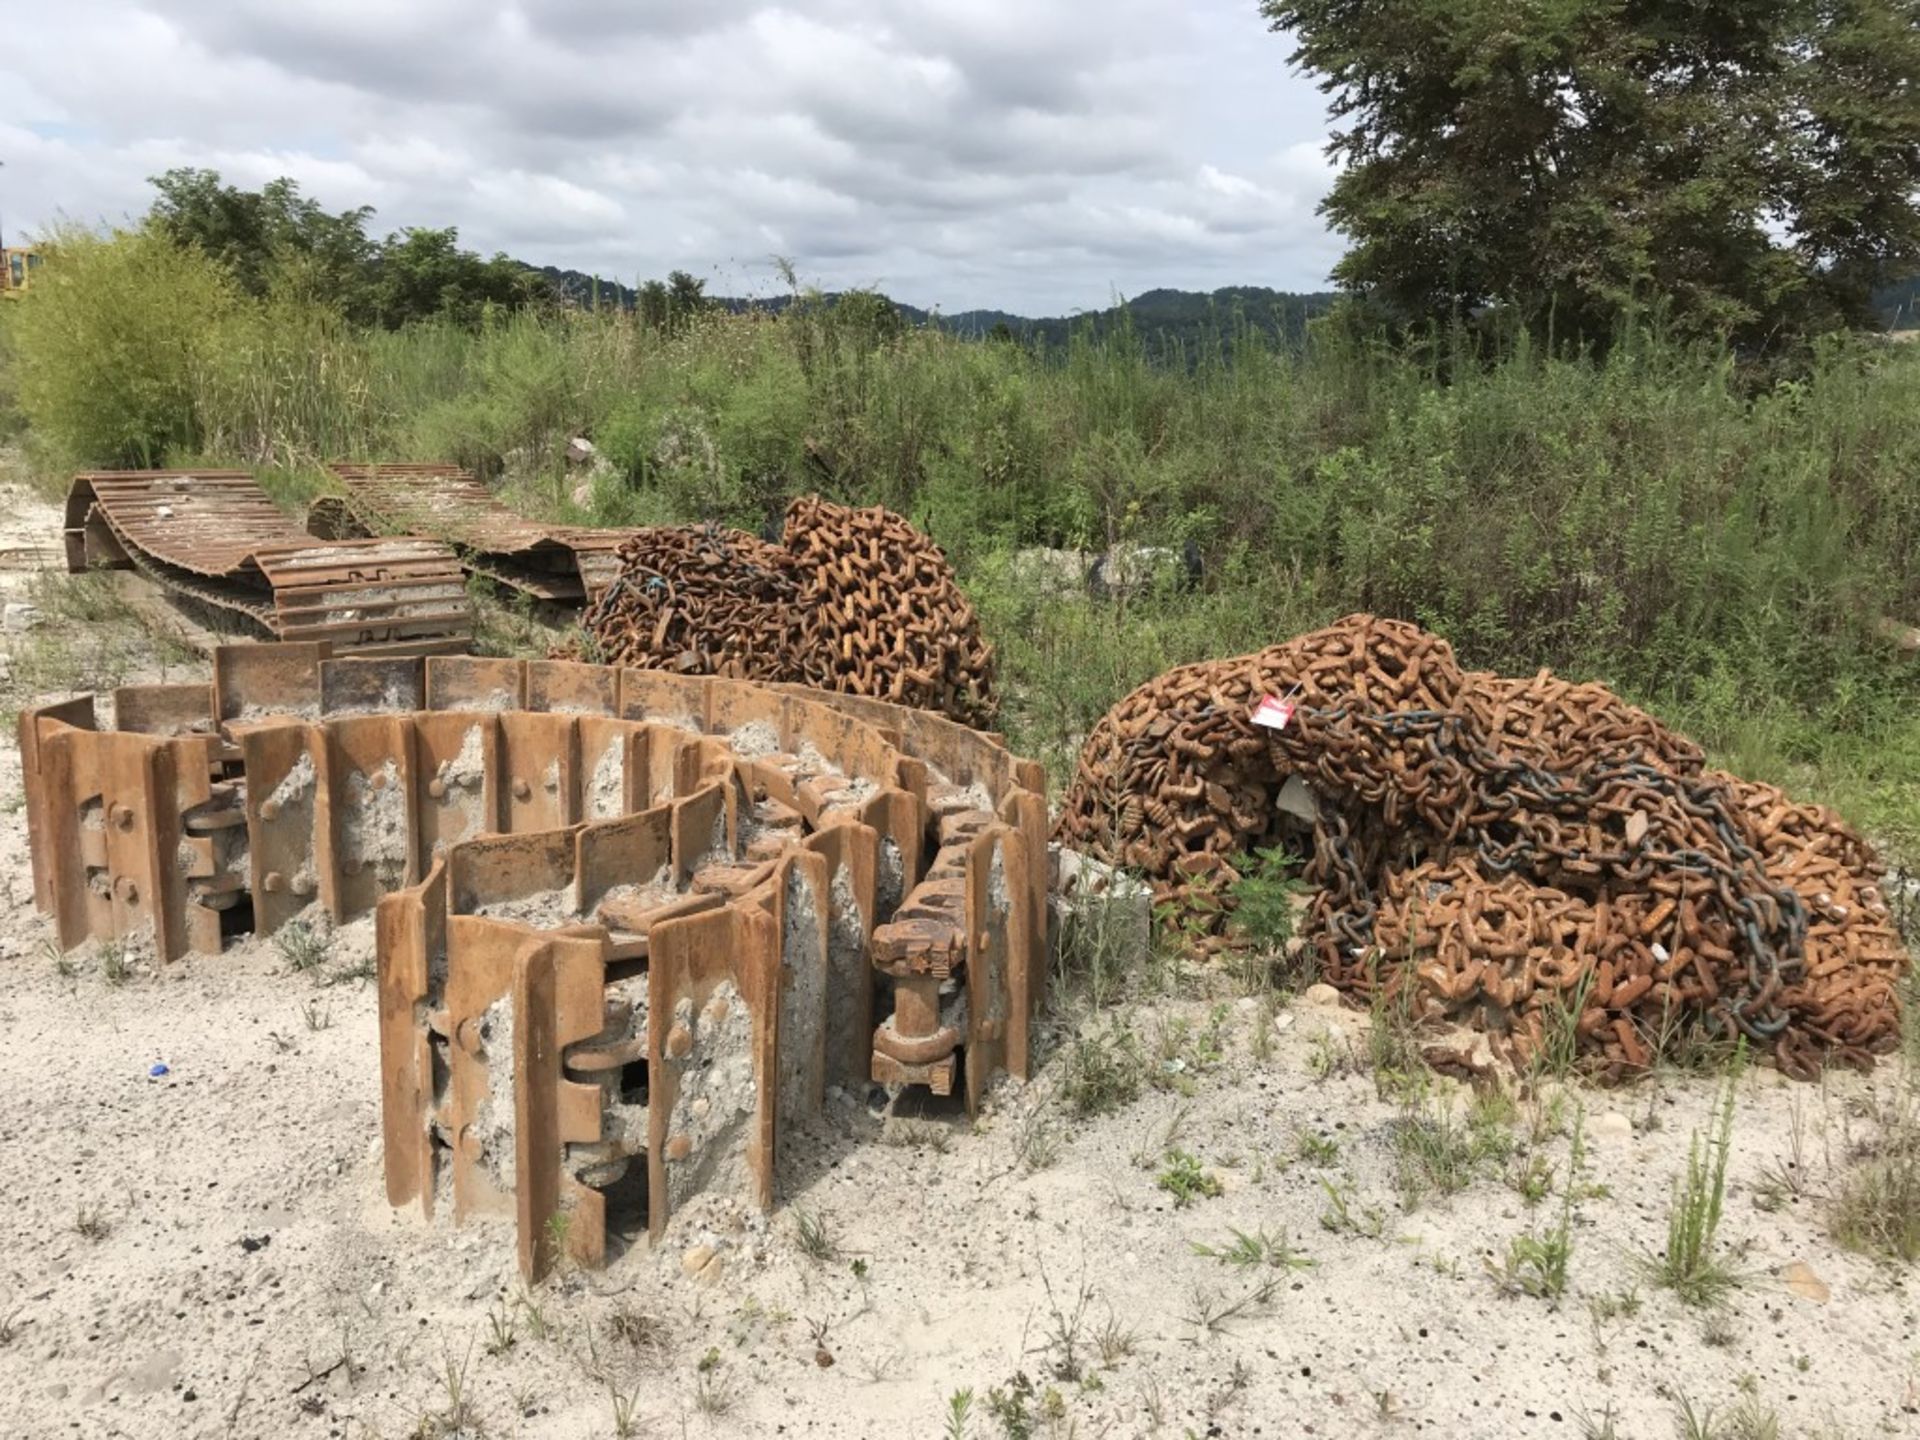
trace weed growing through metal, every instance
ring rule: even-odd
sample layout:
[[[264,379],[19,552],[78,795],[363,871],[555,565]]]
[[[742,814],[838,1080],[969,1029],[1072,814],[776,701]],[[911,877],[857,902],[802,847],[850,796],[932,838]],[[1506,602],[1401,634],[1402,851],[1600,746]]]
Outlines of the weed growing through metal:
[[[1283,849],[1273,846],[1233,857],[1236,872],[1225,889],[1230,908],[1229,929],[1250,947],[1236,961],[1238,979],[1250,993],[1283,985],[1312,983],[1313,974],[1287,974],[1281,964],[1297,928],[1298,901],[1305,888],[1293,875],[1298,860]]]
[[[50,940],[43,943],[42,953],[49,958],[56,974],[63,978],[73,978],[77,973],[77,968],[70,953],[61,949],[57,942]]]
[[[1172,1195],[1176,1208],[1187,1208],[1198,1197],[1214,1198],[1222,1193],[1220,1180],[1202,1167],[1198,1159],[1188,1152],[1175,1149],[1167,1154],[1164,1166],[1156,1179],[1156,1186]]]
[[[1744,1044],[1737,1048],[1706,1131],[1691,1138],[1687,1174],[1670,1201],[1668,1239],[1665,1253],[1650,1264],[1658,1284],[1673,1290],[1684,1303],[1704,1306],[1713,1304],[1734,1287],[1738,1278],[1719,1251],[1718,1231],[1723,1216],[1728,1163],[1730,1159],[1736,1087],[1744,1056]]]

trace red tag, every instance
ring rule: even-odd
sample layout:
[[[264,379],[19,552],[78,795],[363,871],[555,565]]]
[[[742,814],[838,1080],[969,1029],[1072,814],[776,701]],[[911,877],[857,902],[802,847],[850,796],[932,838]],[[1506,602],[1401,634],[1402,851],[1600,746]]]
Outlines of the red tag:
[[[1252,722],[1256,725],[1277,730],[1284,730],[1294,715],[1295,705],[1291,702],[1269,694],[1261,700],[1252,713]]]

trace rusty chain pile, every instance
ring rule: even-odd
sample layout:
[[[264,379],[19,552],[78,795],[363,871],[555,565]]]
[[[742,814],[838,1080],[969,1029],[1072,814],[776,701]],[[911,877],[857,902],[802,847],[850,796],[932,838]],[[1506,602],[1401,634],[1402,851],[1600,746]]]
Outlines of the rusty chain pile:
[[[620,573],[582,618],[595,655],[607,662],[767,681],[787,681],[939,711],[974,726],[987,725],[994,718],[993,663],[976,615],[939,548],[905,519],[881,508],[853,509],[807,496],[790,504],[781,546],[719,526],[655,527],[637,532],[619,551]]]
[[[704,525],[651,527],[637,531],[616,552],[620,567],[614,580],[583,615],[583,627],[595,643],[598,659],[610,663],[761,681],[797,679],[792,661],[801,589],[788,551],[742,531]]]
[[[803,606],[796,657],[802,683],[945,713],[968,724],[985,725],[994,718],[993,660],[976,615],[939,546],[904,518],[881,507],[853,509],[806,496],[789,505],[783,536],[802,576]]]
[[[1614,1076],[1637,1069],[1697,1023],[1769,1046],[1787,1073],[1810,1076],[1829,1058],[1859,1065],[1898,1042],[1898,980],[1909,962],[1876,884],[1880,874],[1868,847],[1828,810],[1793,804],[1777,791],[1705,769],[1699,749],[1600,686],[1462,672],[1446,642],[1411,625],[1361,616],[1254,655],[1173,670],[1120,702],[1088,739],[1059,827],[1063,839],[1152,877],[1163,901],[1218,903],[1236,854],[1287,840],[1310,851],[1308,938],[1325,979],[1350,994],[1403,999],[1416,1014],[1472,1024],[1518,1064],[1550,1042],[1570,1042]],[[1290,775],[1311,787],[1310,827],[1273,803]],[[1251,712],[1265,694],[1291,698],[1294,715],[1282,729],[1255,727]]]

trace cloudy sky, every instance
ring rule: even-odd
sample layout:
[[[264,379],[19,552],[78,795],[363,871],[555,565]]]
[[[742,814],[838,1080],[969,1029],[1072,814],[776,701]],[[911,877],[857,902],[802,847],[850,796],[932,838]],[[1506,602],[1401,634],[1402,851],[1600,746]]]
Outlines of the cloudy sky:
[[[1322,96],[1286,65],[1287,39],[1267,33],[1254,0],[289,0],[58,0],[10,8],[0,62],[0,213],[9,235],[58,221],[121,221],[147,208],[146,177],[175,166],[205,166],[249,187],[289,174],[330,208],[373,204],[378,228],[455,224],[469,247],[634,280],[681,267],[709,277],[713,293],[765,293],[776,287],[770,256],[791,257],[803,278],[830,288],[872,284],[917,305],[1063,315],[1159,285],[1201,289],[1239,283],[1319,289],[1339,248],[1313,212],[1329,181]]]

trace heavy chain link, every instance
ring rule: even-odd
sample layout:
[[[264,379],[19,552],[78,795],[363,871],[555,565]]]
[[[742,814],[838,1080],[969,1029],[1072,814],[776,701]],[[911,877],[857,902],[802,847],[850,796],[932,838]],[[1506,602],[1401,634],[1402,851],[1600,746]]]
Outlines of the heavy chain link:
[[[1173,670],[1117,705],[1089,737],[1059,827],[1063,839],[1148,874],[1168,903],[1218,902],[1233,855],[1284,839],[1310,846],[1308,937],[1327,981],[1354,995],[1403,998],[1418,1014],[1473,1024],[1518,1063],[1569,1030],[1581,1049],[1614,1075],[1639,1068],[1698,1024],[1768,1045],[1789,1074],[1813,1075],[1826,1057],[1860,1065],[1898,1042],[1898,981],[1909,961],[1891,922],[1870,848],[1828,810],[1793,804],[1776,790],[1705,769],[1699,749],[1598,685],[1573,685],[1544,672],[1527,681],[1461,671],[1447,643],[1411,625],[1360,616],[1256,655]],[[1308,782],[1316,800],[1311,827],[1289,821],[1272,800],[1289,775]],[[1297,709],[1281,730],[1255,728],[1249,715],[1265,694],[1292,696]]]
[[[808,496],[791,503],[780,546],[720,526],[658,527],[640,531],[619,550],[620,573],[582,620],[600,658],[608,662],[768,681],[788,681],[940,711],[971,725],[986,725],[994,716],[993,655],[941,549],[902,517],[877,507],[858,511]]]

